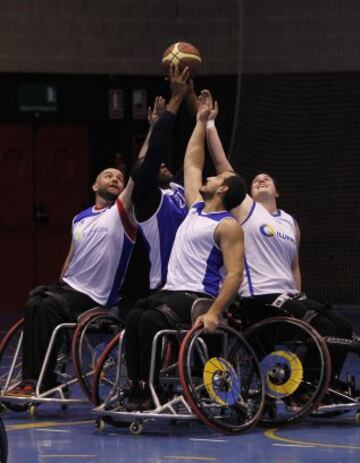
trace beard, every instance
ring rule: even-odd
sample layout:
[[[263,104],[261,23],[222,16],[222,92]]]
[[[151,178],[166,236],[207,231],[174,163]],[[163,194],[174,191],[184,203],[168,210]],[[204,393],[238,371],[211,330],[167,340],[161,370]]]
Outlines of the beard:
[[[107,201],[114,202],[118,196],[118,194],[114,193],[112,193],[105,188],[97,190],[97,193],[100,197]]]
[[[214,195],[215,194],[206,190],[206,184],[205,184],[200,187],[199,192],[203,200],[206,201],[207,199],[211,199]]]

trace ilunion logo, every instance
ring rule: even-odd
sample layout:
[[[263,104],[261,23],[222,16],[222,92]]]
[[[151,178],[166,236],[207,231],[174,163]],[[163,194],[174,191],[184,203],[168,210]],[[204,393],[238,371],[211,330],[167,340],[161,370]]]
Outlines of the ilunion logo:
[[[260,231],[263,235],[267,237],[271,237],[275,235],[276,231],[272,225],[266,224],[262,224],[260,227]]]

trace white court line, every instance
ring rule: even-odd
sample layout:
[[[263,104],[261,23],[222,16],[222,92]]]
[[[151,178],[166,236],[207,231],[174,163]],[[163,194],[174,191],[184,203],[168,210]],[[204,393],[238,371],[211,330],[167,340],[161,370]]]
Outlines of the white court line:
[[[230,442],[227,440],[216,439],[202,438],[191,438],[189,440],[193,441],[197,441],[212,442],[223,443]]]
[[[37,431],[54,432],[66,433],[70,433],[73,431],[69,430],[61,430],[57,429],[43,428],[38,428],[34,429]]]
[[[292,444],[284,444],[274,443],[273,446],[290,447],[308,448],[313,448],[316,447],[312,445],[308,445]]]

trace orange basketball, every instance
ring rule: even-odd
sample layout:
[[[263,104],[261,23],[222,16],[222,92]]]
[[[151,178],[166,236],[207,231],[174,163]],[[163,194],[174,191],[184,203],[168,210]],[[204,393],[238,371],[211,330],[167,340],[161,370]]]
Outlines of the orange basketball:
[[[183,42],[178,42],[171,45],[167,48],[163,54],[162,59],[162,64],[166,69],[168,73],[170,63],[172,64],[180,70],[182,70],[187,66],[188,66],[192,74],[196,73],[202,61],[199,51],[196,47],[189,43]]]

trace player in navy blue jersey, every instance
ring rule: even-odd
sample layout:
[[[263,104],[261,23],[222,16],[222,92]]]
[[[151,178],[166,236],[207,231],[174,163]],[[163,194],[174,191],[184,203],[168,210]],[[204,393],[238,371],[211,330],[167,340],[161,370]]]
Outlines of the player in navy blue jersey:
[[[167,169],[165,162],[177,112],[184,98],[193,101],[193,87],[189,82],[189,75],[187,69],[180,73],[171,66],[169,78],[171,93],[171,97],[165,109],[165,100],[161,97],[157,97],[154,104],[154,109],[149,115],[150,129],[145,143],[139,156],[139,165],[132,174],[135,183],[132,198],[134,205],[134,213],[147,249],[150,263],[149,277],[151,290],[157,289],[165,284],[169,257],[177,229],[187,215],[187,209],[183,186],[179,184],[179,175],[175,176]]]

